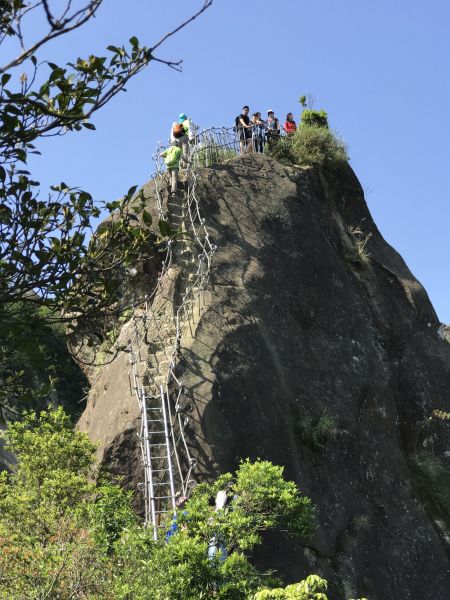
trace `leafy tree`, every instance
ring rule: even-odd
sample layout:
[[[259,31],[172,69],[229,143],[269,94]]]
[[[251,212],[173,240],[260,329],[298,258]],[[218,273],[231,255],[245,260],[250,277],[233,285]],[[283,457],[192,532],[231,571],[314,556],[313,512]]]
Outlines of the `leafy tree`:
[[[112,566],[108,557],[108,549],[123,527],[135,523],[136,519],[131,509],[128,495],[117,487],[109,485],[97,486],[87,480],[92,470],[95,448],[86,435],[73,430],[69,417],[60,408],[53,412],[42,412],[39,418],[32,412],[22,420],[9,425],[4,435],[7,446],[18,458],[17,468],[10,476],[6,472],[0,473],[0,598],[10,600],[23,600],[41,598],[112,598],[108,584],[112,576]]]
[[[304,580],[296,584],[289,585],[285,588],[277,588],[261,590],[254,595],[254,600],[328,600],[325,592],[327,588],[327,581],[316,575],[310,575]]]
[[[152,599],[191,600],[203,598],[249,599],[270,582],[249,563],[248,554],[261,540],[261,531],[281,527],[294,535],[306,535],[311,531],[313,511],[310,500],[300,493],[294,483],[283,480],[283,469],[265,461],[243,462],[234,476],[226,473],[213,484],[199,484],[177,518],[177,529],[167,543],[163,534],[156,543],[151,531],[141,526],[131,508],[131,496],[112,483],[91,484],[87,479],[92,472],[95,448],[86,435],[73,430],[68,416],[60,408],[55,411],[43,411],[39,417],[30,412],[21,422],[9,424],[3,435],[9,448],[19,459],[12,475],[4,473],[0,476],[0,600],[51,599],[98,599],[147,600]],[[218,491],[225,488],[232,499],[224,510],[215,510],[214,499]],[[170,526],[170,515],[162,530]]]
[[[62,322],[70,330],[81,317],[86,322],[124,309],[117,301],[118,270],[138,257],[148,237],[140,225],[139,217],[146,199],[130,208],[137,187],[131,187],[122,200],[101,205],[87,192],[64,182],[55,184],[48,195],[41,192],[39,183],[26,167],[28,155],[39,152],[39,140],[45,137],[66,135],[85,129],[93,130],[92,116],[120,93],[131,79],[155,61],[180,70],[182,61],[171,61],[159,57],[158,52],[163,43],[206,10],[213,0],[204,0],[198,11],[151,46],[144,46],[133,36],[127,45],[110,45],[104,56],[87,56],[62,65],[38,58],[49,42],[82,26],[93,19],[103,0],[66,0],[57,7],[48,0],[2,0],[0,4],[0,46],[10,58],[0,68],[0,335],[6,357],[13,353],[16,334],[32,324],[39,327]],[[104,210],[112,215],[96,235],[91,237],[93,221]],[[17,376],[8,380],[13,394],[27,383]],[[33,37],[40,14],[47,31],[41,36]],[[10,374],[1,364],[0,383],[4,384]],[[45,320],[36,309],[41,307],[46,307]],[[148,213],[143,213],[143,220],[148,226],[150,219]]]
[[[177,518],[177,531],[167,543],[163,540],[150,545],[141,532],[132,533],[122,548],[122,561],[127,589],[131,597],[137,600],[149,598],[166,598],[185,600],[203,598],[249,598],[262,584],[264,578],[249,562],[248,553],[262,541],[260,532],[281,527],[294,535],[308,536],[312,530],[313,509],[310,500],[299,492],[295,484],[284,480],[282,467],[275,466],[266,461],[247,462],[242,462],[235,476],[228,474],[220,476],[214,484],[202,483],[195,488],[191,497]],[[214,499],[219,490],[226,490],[232,502],[223,510],[213,510]]]

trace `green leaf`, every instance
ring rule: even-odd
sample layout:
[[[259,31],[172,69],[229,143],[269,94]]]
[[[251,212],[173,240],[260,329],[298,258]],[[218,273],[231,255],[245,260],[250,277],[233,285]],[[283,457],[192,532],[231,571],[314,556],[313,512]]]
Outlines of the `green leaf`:
[[[161,219],[158,224],[161,235],[165,237],[170,237],[171,233],[170,224],[166,221]]]
[[[1,80],[1,84],[2,86],[6,85],[9,80],[10,80],[11,76],[12,75],[8,73],[4,73],[2,76]]]
[[[88,122],[86,123],[82,123],[82,126],[87,129],[91,130],[95,130],[96,128],[94,124]]]
[[[139,44],[138,38],[136,36],[132,36],[129,41],[133,47],[137,47]]]
[[[144,210],[142,214],[143,221],[145,225],[149,227],[151,226],[153,221],[152,217],[150,213]]]

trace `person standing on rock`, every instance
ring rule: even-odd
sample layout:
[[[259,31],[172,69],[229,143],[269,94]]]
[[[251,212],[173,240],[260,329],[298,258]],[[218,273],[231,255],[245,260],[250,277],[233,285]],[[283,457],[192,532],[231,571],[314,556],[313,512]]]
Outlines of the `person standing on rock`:
[[[291,135],[296,131],[297,127],[296,123],[293,118],[293,113],[288,113],[286,119],[284,126],[284,131],[285,131],[287,135]]]
[[[263,153],[264,149],[264,142],[265,138],[266,124],[261,118],[261,112],[253,113],[252,120],[252,131],[253,151],[257,153]]]
[[[250,123],[249,112],[249,108],[246,104],[243,108],[241,113],[238,118],[238,129],[240,145],[240,154],[242,155],[248,152],[252,152],[252,124]]]
[[[179,167],[180,161],[182,154],[181,148],[174,143],[162,152],[160,156],[164,158],[164,162],[170,175],[171,181],[171,194],[172,196],[176,195],[178,186],[178,181]]]
[[[275,115],[273,110],[269,109],[267,113],[268,115],[266,123],[267,131],[267,140],[270,148],[277,139],[278,141],[280,134],[280,124],[278,119]]]

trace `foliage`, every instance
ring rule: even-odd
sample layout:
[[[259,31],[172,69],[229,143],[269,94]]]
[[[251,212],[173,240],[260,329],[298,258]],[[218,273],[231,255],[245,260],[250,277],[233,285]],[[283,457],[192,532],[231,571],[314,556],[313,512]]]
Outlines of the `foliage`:
[[[47,323],[64,323],[70,330],[81,315],[84,321],[124,309],[117,305],[118,269],[129,264],[139,256],[147,237],[139,221],[141,213],[145,223],[144,198],[134,203],[136,187],[131,187],[121,200],[100,205],[88,192],[63,182],[56,183],[47,196],[26,166],[29,154],[39,154],[39,143],[42,138],[96,129],[90,118],[123,90],[127,83],[154,60],[179,69],[181,63],[160,59],[156,54],[163,43],[209,7],[212,0],[204,0],[203,5],[194,15],[150,47],[143,45],[133,36],[127,45],[110,45],[103,56],[79,57],[64,66],[37,57],[49,43],[93,19],[103,0],[89,0],[83,5],[67,0],[54,9],[47,0],[38,0],[32,4],[22,0],[1,3],[0,42],[5,56],[15,56],[0,68],[0,335],[6,356],[13,355],[16,334],[25,330],[39,307],[48,308]],[[104,210],[112,216],[91,239],[92,223]],[[18,396],[23,392],[18,383],[13,395]]]
[[[300,126],[313,126],[325,128],[328,128],[328,116],[326,111],[320,110],[307,109],[302,112]]]
[[[285,588],[264,589],[258,592],[254,596],[254,600],[328,600],[325,592],[327,588],[327,581],[321,578],[317,575],[310,575],[304,580],[295,584],[289,585]]]
[[[433,410],[433,416],[444,421],[449,421],[450,419],[450,412],[439,410]]]
[[[69,418],[60,407],[57,411],[42,412],[38,419],[34,413],[27,414],[22,421],[10,424],[4,434],[7,449],[14,452],[18,460],[17,468],[10,476],[4,472],[0,474],[0,598],[6,600],[22,600],[40,598],[112,598],[108,583],[112,576],[112,566],[107,557],[108,546],[116,539],[123,525],[135,523],[135,517],[131,509],[129,496],[115,486],[105,485],[98,487],[88,481],[87,476],[91,473],[95,448],[85,435],[73,429]]]
[[[238,599],[251,598],[266,580],[249,562],[246,554],[261,541],[261,531],[279,527],[288,528],[293,535],[310,533],[313,512],[310,500],[300,493],[294,483],[283,480],[283,469],[266,461],[242,462],[234,477],[226,473],[214,483],[199,485],[177,518],[178,529],[167,543],[163,537],[155,543],[151,530],[141,527],[131,508],[131,497],[118,486],[107,482],[89,483],[88,478],[92,471],[95,448],[85,435],[72,429],[69,417],[60,408],[55,411],[43,411],[39,417],[30,412],[21,422],[9,424],[3,435],[8,447],[19,459],[12,475],[1,473],[0,481],[0,600],[25,600],[38,598],[144,600],[151,598],[186,600],[204,598]],[[225,488],[232,499],[225,509],[215,510],[213,506],[216,493]],[[227,549],[227,556],[211,552],[213,538],[216,545]],[[168,529],[171,517],[164,524]]]
[[[300,96],[299,101],[299,102],[302,107],[303,108],[312,109],[315,102],[315,98],[309,92],[308,94]]]
[[[0,379],[2,384],[0,388],[0,421],[20,416],[16,411],[18,404],[24,409],[33,409],[38,410],[46,407],[55,400],[55,393],[58,400],[75,419],[79,416],[80,409],[79,401],[87,384],[86,379],[68,352],[64,333],[58,324],[49,323],[49,311],[44,307],[37,308],[17,301],[17,303],[4,306],[3,318],[0,323]],[[2,327],[2,322],[8,322],[7,327]]]
[[[290,136],[292,145],[292,152],[295,158],[296,164],[309,165],[320,165],[329,166],[347,161],[348,158],[344,142],[341,140],[327,128],[310,125],[305,125],[298,128],[294,135]]]
[[[338,418],[328,415],[325,410],[322,415],[317,419],[315,419],[309,415],[306,415],[299,419],[296,425],[296,432],[299,439],[303,444],[313,449],[323,449],[328,442],[335,440],[338,434]]]
[[[424,503],[427,511],[437,518],[442,519],[445,523],[448,530],[450,527],[450,474],[447,466],[445,462],[429,450],[422,450],[412,454],[409,461],[413,476],[413,480],[418,492]]]
[[[372,233],[365,234],[362,229],[361,224],[354,226],[350,226],[346,229],[351,238],[357,257],[361,262],[365,263],[369,262],[371,254],[368,251],[366,247],[368,243],[372,236]]]
[[[290,164],[320,166],[330,167],[348,160],[345,144],[330,130],[326,128],[313,125],[303,125],[297,129],[295,133],[289,136],[280,138],[267,153],[276,159]]]
[[[279,527],[288,528],[293,535],[307,535],[311,533],[313,511],[310,500],[299,492],[294,483],[285,481],[282,475],[283,469],[265,461],[247,462],[242,462],[234,478],[230,473],[220,476],[214,484],[203,483],[197,486],[182,512],[177,517],[177,532],[168,542],[147,546],[140,533],[131,533],[123,547],[123,561],[128,589],[132,598],[158,597],[179,600],[203,598],[248,598],[252,592],[260,586],[263,578],[248,561],[246,554],[261,542],[261,531]],[[232,499],[227,509],[215,511],[211,506],[218,490],[225,490]],[[208,558],[208,551],[214,538],[220,547],[227,549],[227,556],[221,558],[220,553]],[[140,557],[141,563],[136,565],[135,553]],[[129,546],[136,548],[130,553]],[[134,584],[130,581],[134,573]],[[149,596],[143,595],[143,588]]]

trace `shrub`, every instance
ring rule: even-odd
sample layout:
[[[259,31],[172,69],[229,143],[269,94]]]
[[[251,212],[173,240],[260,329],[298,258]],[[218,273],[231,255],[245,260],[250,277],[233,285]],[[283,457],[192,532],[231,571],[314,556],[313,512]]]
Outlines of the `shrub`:
[[[345,162],[348,158],[345,143],[341,140],[327,128],[310,125],[304,125],[299,128],[292,137],[292,150],[296,163],[302,165],[328,165]]]
[[[279,139],[268,151],[268,155],[282,162],[300,165],[316,165],[331,166],[348,161],[348,156],[345,144],[337,135],[327,128],[314,125],[302,125],[293,135]]]
[[[450,474],[447,465],[438,457],[431,452],[426,450],[422,450],[413,454],[409,460],[416,488],[419,495],[422,499],[428,512],[441,519],[445,522],[447,528],[450,527]]]
[[[291,164],[295,164],[297,162],[293,152],[292,143],[292,136],[287,137],[281,137],[277,140],[272,142],[272,143],[269,147],[268,143],[265,148],[265,152],[270,156],[275,159],[283,163]]]
[[[329,128],[328,121],[328,116],[326,111],[322,110],[318,111],[318,110],[307,109],[302,112],[301,118],[301,127],[306,126],[315,126],[325,128]]]
[[[371,254],[366,248],[368,242],[372,236],[372,233],[364,234],[360,225],[355,226],[348,226],[347,231],[350,236],[356,253],[356,257],[362,262],[365,263],[369,262]]]
[[[313,449],[323,449],[328,442],[335,440],[338,434],[338,418],[327,415],[325,410],[319,419],[314,419],[310,415],[306,415],[298,420],[296,427],[296,433],[301,443]]]
[[[256,593],[253,600],[328,600],[325,592],[327,588],[327,581],[321,578],[317,575],[310,575],[304,580],[298,583],[289,585],[286,588],[264,589]]]

